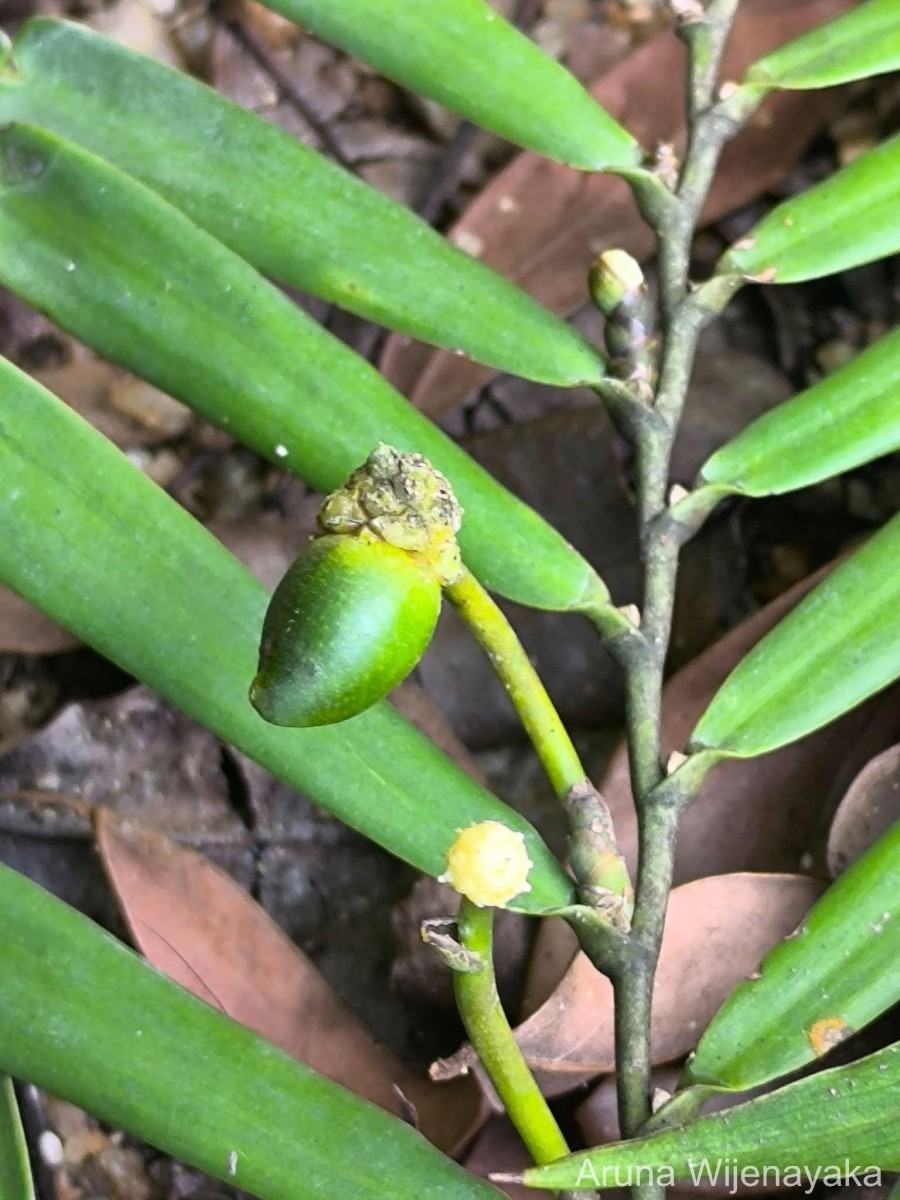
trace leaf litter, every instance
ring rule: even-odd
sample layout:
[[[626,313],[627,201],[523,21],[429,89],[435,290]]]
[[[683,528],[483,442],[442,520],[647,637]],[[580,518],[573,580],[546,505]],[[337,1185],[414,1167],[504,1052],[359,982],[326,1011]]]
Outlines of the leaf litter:
[[[481,1106],[471,1081],[465,1079],[454,1089],[438,1088],[413,1073],[385,1047],[380,1046],[340,1002],[316,968],[254,900],[223,871],[151,828],[99,807],[94,816],[98,850],[136,945],[150,962],[193,993],[269,1039],[308,1066],[400,1117],[412,1106],[423,1133],[448,1152],[468,1136]]]

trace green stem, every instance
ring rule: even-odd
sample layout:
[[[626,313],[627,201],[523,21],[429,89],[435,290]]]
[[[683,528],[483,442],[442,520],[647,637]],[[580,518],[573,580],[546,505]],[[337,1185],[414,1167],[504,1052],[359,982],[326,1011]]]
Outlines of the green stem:
[[[685,19],[678,29],[678,33],[689,49],[689,67],[687,93],[687,105],[689,124],[692,128],[702,113],[709,107],[714,96],[721,56],[738,4],[740,0],[708,0],[702,16],[698,19]]]
[[[454,973],[454,985],[457,1004],[470,1041],[487,1073],[510,1118],[536,1163],[541,1166],[569,1153],[566,1141],[523,1056],[504,1013],[497,991],[493,965],[493,909],[478,907],[463,897],[457,920],[459,938],[464,950],[479,957],[484,967],[479,971]]]
[[[445,594],[483,647],[511,699],[551,783],[566,812],[570,825],[569,858],[582,901],[596,910],[597,915],[618,928],[627,928],[631,916],[632,888],[627,866],[616,845],[611,819],[603,799],[589,781],[576,750],[544,686],[513,629],[498,606],[470,572],[465,572],[461,579],[445,588]],[[615,643],[640,638],[632,626],[607,603],[604,610],[622,618],[627,634],[616,631]]]
[[[486,652],[514,705],[556,794],[562,798],[586,778],[579,756],[545,688],[512,627],[498,606],[470,572],[466,571],[460,580],[445,589],[445,594]]]

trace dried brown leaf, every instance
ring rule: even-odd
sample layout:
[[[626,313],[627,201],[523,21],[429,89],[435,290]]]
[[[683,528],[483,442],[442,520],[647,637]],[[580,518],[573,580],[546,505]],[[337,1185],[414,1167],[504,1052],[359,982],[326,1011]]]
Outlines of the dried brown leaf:
[[[37,371],[34,376],[37,381],[60,398],[115,444],[124,448],[151,446],[184,434],[193,419],[188,408],[156,388],[101,359],[85,358]]]
[[[72,649],[79,644],[78,639],[57,625],[6,587],[0,586],[0,653],[11,653],[41,655],[49,655]]]
[[[587,299],[587,264],[599,249],[616,245],[643,259],[653,250],[652,233],[639,216],[627,184],[609,175],[588,176],[528,153],[518,155],[475,200],[449,234],[451,239],[509,278],[556,312],[568,315]],[[763,193],[787,172],[834,107],[834,92],[777,93],[769,99],[725,152],[702,219],[707,223]],[[591,90],[596,99],[647,147],[670,141],[680,150],[686,138],[683,98],[684,49],[674,34],[664,33],[646,44],[609,72]],[[382,373],[426,412],[437,418],[447,412],[493,373],[475,362],[395,336],[388,340],[381,361]],[[775,0],[749,0],[741,5],[724,58],[721,79],[738,79],[747,65],[770,50],[852,6],[853,0],[799,0],[787,5]]]
[[[520,1020],[525,1021],[537,1011],[551,995],[564,976],[578,951],[577,938],[568,923],[562,918],[549,918],[541,923],[535,940],[523,989],[520,1011]]]
[[[873,758],[854,779],[836,812],[829,833],[827,850],[829,871],[834,879],[869,848],[895,821],[900,820],[900,745],[894,745]]]
[[[307,1065],[400,1117],[404,1107],[397,1090],[415,1107],[423,1132],[442,1148],[452,1149],[469,1133],[481,1107],[468,1080],[450,1090],[437,1087],[413,1074],[385,1048],[376,1044],[360,1023],[347,1011],[312,964],[267,915],[228,875],[159,832],[101,808],[95,811],[97,847],[135,942],[150,962],[192,992],[269,1039]]]
[[[505,1116],[492,1116],[475,1140],[463,1159],[463,1165],[474,1174],[485,1179],[494,1173],[515,1173],[533,1165],[533,1161],[511,1122]],[[511,1200],[534,1200],[534,1190],[512,1183],[497,1183],[497,1188]]]

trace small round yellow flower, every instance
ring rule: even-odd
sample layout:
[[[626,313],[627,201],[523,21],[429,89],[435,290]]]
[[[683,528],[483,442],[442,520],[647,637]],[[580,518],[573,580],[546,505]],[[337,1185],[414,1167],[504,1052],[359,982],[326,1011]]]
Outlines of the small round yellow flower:
[[[475,905],[500,907],[522,893],[531,890],[527,875],[533,865],[528,856],[523,833],[511,830],[500,822],[488,820],[461,830],[447,854],[447,871],[439,878],[443,882],[447,882]]]

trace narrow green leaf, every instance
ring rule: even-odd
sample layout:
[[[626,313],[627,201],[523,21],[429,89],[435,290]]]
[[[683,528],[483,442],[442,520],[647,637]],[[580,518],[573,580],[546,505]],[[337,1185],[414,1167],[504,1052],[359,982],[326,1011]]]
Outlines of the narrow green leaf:
[[[822,88],[867,78],[900,69],[900,23],[897,0],[867,0],[839,17],[782,46],[756,63],[747,72],[746,83],[769,90],[773,88],[796,89]]]
[[[522,603],[554,609],[588,607],[608,601],[608,593],[586,562],[550,526],[503,488],[386,383],[372,367],[318,325],[238,257],[146,187],[96,157],[39,129],[14,125],[0,132],[0,281],[107,358],[127,366],[323,492],[335,488],[381,441],[426,455],[450,480],[467,515],[459,538],[467,564],[486,586]]]
[[[647,1182],[650,1170],[654,1180],[669,1186],[676,1179],[710,1183],[718,1167],[718,1190],[731,1193],[736,1171],[743,1172],[744,1186],[761,1186],[765,1170],[767,1190],[803,1185],[809,1190],[815,1181],[805,1174],[819,1171],[819,1180],[833,1185],[849,1171],[858,1170],[857,1180],[875,1184],[877,1171],[900,1170],[900,1107],[897,1103],[897,1090],[900,1085],[900,1042],[849,1065],[818,1073],[763,1097],[698,1120],[682,1128],[574,1154],[555,1163],[525,1171],[524,1182],[529,1186],[554,1190],[598,1186],[602,1189]],[[732,1173],[725,1179],[726,1165]]]
[[[900,518],[898,514],[814,589],[783,621],[767,634],[728,677],[711,702],[694,731],[690,745],[693,750],[709,750],[722,757],[752,757],[778,748],[822,727],[900,677]]]
[[[372,66],[391,79],[515,143],[556,160],[587,170],[637,166],[642,154],[634,138],[591,98],[578,81],[499,15],[485,0],[430,0],[425,7],[402,0],[292,0],[267,0],[267,6]]]
[[[548,384],[570,386],[603,378],[603,360],[579,335],[524,292],[449,243],[408,210],[254,114],[242,110],[202,84],[77,25],[40,17],[24,26],[13,47],[15,71],[0,79],[0,120],[22,120],[45,127],[95,153],[148,185],[262,272],[413,337],[465,353],[496,368]]]
[[[11,1078],[0,1074],[0,1196],[5,1200],[36,1200],[25,1140]]]
[[[341,725],[299,730],[277,728],[258,718],[246,695],[256,669],[258,641],[268,597],[264,589],[212,536],[135,468],[108,441],[28,377],[0,359],[0,472],[4,517],[0,553],[0,580],[217,734],[374,841],[431,875],[441,874],[458,829],[489,818],[524,832],[534,866],[529,879],[533,888],[510,905],[524,911],[542,911],[570,901],[569,881],[532,827],[456,767],[385,702]]]
[[[721,1008],[702,1037],[685,1073],[685,1083],[739,1091],[749,1090],[807,1064],[882,1013],[900,999],[900,827],[899,821],[837,880],[811,910],[797,934],[775,947],[761,964],[760,976],[741,984]]]
[[[900,252],[900,135],[895,136],[855,159],[820,184],[780,204],[723,256],[717,267],[717,275],[744,276],[764,282],[787,283],[822,277]]]
[[[441,1154],[409,1126],[298,1063],[280,1049],[184,991],[76,911],[8,868],[0,865],[0,952],[5,967],[0,975],[0,1067],[38,1085],[224,1181],[267,1200],[333,1200],[334,1195],[352,1195],[363,1200],[383,1200],[388,1180],[391,1195],[412,1200],[497,1200],[494,1189]]]
[[[699,484],[754,497],[779,494],[820,482],[900,448],[900,330],[892,331],[853,360],[799,395],[769,411],[711,456],[700,470]]]

